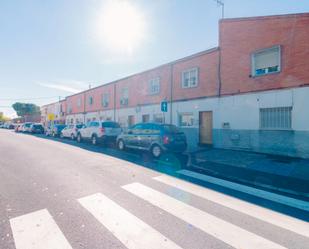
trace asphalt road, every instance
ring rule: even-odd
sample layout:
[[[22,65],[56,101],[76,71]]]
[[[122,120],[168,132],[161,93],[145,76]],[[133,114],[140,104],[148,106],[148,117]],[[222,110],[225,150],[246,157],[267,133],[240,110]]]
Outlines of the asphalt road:
[[[199,249],[214,248],[289,248],[302,249],[309,248],[309,220],[308,203],[299,202],[280,196],[270,197],[251,194],[215,182],[209,183],[194,179],[194,175],[182,170],[185,158],[178,158],[170,154],[159,161],[153,161],[148,155],[135,152],[121,153],[111,148],[95,147],[88,144],[78,144],[74,141],[55,139],[24,134],[18,134],[8,130],[0,130],[0,249],[42,249],[87,248],[91,249],[106,248],[129,248],[150,249],[173,248]],[[198,184],[189,183],[188,179]],[[285,206],[285,201],[292,203]],[[179,177],[187,179],[182,181]]]

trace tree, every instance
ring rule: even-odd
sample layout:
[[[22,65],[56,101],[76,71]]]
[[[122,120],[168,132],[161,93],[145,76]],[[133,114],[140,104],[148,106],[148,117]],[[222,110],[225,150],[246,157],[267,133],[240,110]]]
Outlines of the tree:
[[[4,116],[2,112],[0,112],[0,122],[5,122],[10,120],[8,117]]]
[[[16,112],[19,117],[24,117],[30,115],[36,115],[40,114],[40,107],[34,104],[30,103],[23,103],[17,102],[12,105],[13,108]]]

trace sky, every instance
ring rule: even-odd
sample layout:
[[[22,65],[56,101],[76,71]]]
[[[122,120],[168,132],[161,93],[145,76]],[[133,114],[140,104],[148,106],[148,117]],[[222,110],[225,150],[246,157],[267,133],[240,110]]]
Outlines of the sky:
[[[93,87],[175,60],[218,45],[218,21],[221,17],[221,10],[214,0],[55,0],[51,1],[43,0],[0,0],[0,111],[11,118],[16,115],[11,105],[17,101],[33,103],[41,105],[57,101],[71,94]],[[309,0],[224,0],[225,6],[225,18],[257,16],[309,12]]]

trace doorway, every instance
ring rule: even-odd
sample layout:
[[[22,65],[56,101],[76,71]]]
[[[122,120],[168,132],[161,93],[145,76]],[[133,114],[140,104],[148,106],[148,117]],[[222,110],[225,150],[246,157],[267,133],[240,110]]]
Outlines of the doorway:
[[[204,112],[199,112],[199,143],[202,145],[212,145],[213,143],[212,139],[213,135],[212,133],[213,125],[213,115],[212,111],[202,111]]]

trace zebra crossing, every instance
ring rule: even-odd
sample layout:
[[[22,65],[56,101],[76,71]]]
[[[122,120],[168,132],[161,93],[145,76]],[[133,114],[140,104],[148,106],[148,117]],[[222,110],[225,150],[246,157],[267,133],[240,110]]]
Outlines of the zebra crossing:
[[[129,195],[132,195],[173,216],[211,236],[223,242],[231,247],[241,249],[247,248],[270,249],[283,249],[288,247],[277,243],[229,222],[219,217],[217,217],[207,212],[139,182],[135,182],[120,187]],[[94,193],[94,194],[80,198],[76,200],[79,205],[88,212],[119,241],[128,249],[180,249],[182,248],[178,241],[174,241],[165,234],[145,222],[134,214],[127,210],[118,203],[102,193]],[[267,223],[292,232],[309,239],[309,223],[241,200],[167,175],[162,175],[152,178],[156,183],[175,188],[176,189],[194,195],[202,200],[207,200],[223,206]],[[34,212],[10,219],[10,224],[15,244],[16,249],[73,249],[69,241],[47,209],[43,209]]]

